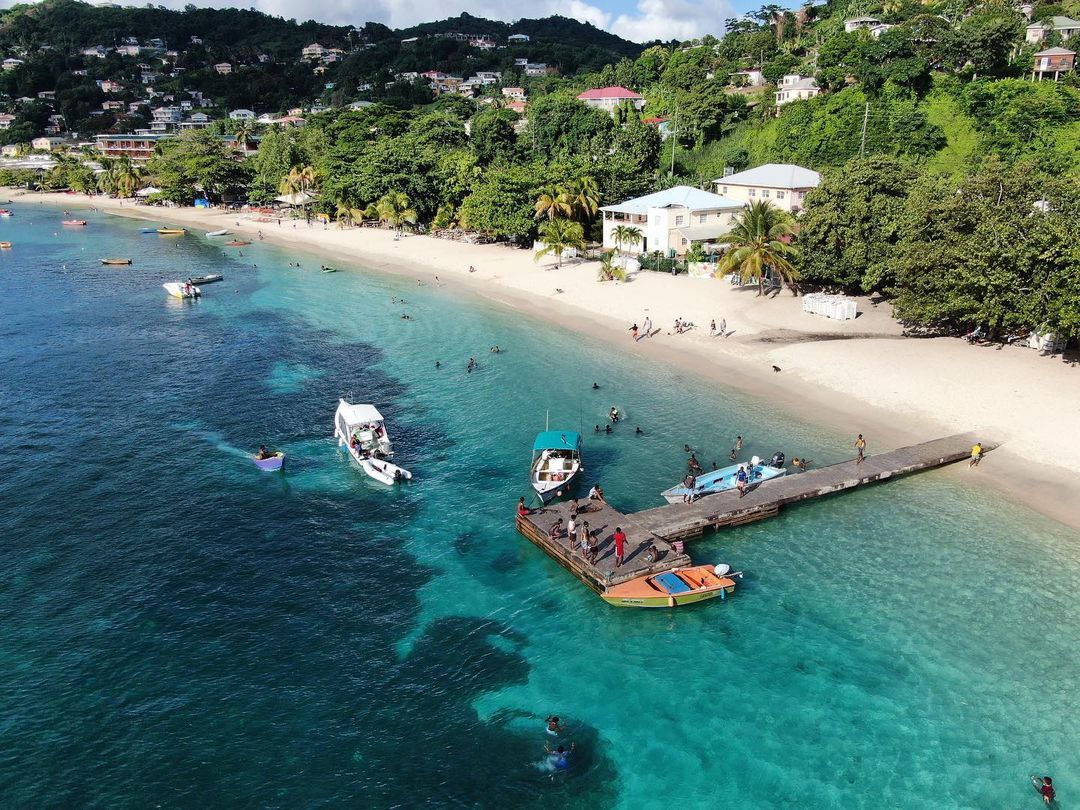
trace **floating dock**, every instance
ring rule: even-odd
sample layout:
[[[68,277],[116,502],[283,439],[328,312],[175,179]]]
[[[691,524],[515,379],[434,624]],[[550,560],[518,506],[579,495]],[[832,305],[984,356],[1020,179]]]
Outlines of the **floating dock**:
[[[948,465],[969,458],[972,446],[980,439],[974,433],[959,434],[866,457],[861,463],[854,459],[805,472],[791,471],[786,475],[754,486],[741,499],[736,489],[704,497],[690,504],[670,504],[628,515],[620,512],[609,504],[581,499],[577,522],[588,521],[590,534],[599,541],[596,562],[589,562],[579,550],[572,550],[564,532],[554,538],[550,531],[560,517],[564,528],[569,519],[571,504],[566,502],[549,505],[517,519],[517,530],[595,592],[607,599],[611,588],[631,581],[693,566],[690,557],[684,553],[682,541],[699,537],[707,530],[743,525],[776,515],[783,506],[854,489],[858,487]],[[624,564],[616,569],[613,533],[620,526],[627,536]],[[652,546],[659,552],[655,560],[646,559]],[[993,445],[983,442],[984,452],[993,449]]]

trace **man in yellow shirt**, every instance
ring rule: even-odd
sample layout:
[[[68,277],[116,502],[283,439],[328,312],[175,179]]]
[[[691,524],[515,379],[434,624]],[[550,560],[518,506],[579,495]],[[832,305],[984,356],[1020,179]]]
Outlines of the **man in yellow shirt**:
[[[980,463],[983,452],[983,448],[981,442],[977,442],[972,448],[971,453],[971,457],[969,463],[969,468],[976,466]]]

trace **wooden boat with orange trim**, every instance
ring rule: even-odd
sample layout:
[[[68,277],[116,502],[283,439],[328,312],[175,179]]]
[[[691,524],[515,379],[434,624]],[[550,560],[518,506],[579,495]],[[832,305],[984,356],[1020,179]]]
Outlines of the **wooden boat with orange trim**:
[[[187,233],[186,229],[182,228],[177,228],[161,227],[163,228],[158,228],[156,232],[160,235],[183,235]]]
[[[736,584],[732,577],[742,577],[740,572],[732,574],[729,566],[721,564],[716,566],[702,565],[673,569],[656,574],[642,576],[607,588],[599,595],[609,604],[615,606],[658,608],[677,607],[716,598],[724,599],[735,591]]]

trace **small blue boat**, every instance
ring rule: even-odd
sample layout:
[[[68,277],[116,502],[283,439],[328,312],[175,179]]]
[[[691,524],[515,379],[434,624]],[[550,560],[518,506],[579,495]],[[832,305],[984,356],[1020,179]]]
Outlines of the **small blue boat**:
[[[769,462],[765,462],[755,456],[749,462],[732,465],[698,475],[694,480],[693,499],[736,488],[740,469],[746,469],[750,487],[784,475],[788,470],[784,467],[785,459],[783,453],[776,453]],[[660,493],[668,503],[683,503],[690,492],[685,481]]]
[[[533,488],[544,504],[556,497],[567,494],[576,481],[582,469],[581,459],[582,437],[579,432],[566,430],[546,430],[539,433],[534,441],[531,471],[531,481]]]
[[[285,458],[285,453],[278,451],[265,458],[260,458],[256,455],[253,459],[254,464],[262,470],[267,471],[277,471],[282,469]]]

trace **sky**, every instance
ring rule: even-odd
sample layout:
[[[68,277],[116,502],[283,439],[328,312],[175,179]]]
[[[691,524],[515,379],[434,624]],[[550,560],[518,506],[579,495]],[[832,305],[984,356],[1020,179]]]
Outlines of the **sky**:
[[[458,0],[449,4],[444,0],[369,0],[359,3],[354,0],[306,0],[301,4],[293,0],[155,0],[153,4],[180,9],[191,2],[198,6],[255,8],[273,15],[302,20],[313,19],[332,24],[360,25],[368,21],[381,22],[393,28],[403,28],[417,23],[443,19],[465,12],[480,17],[510,21],[523,17],[536,18],[556,14],[588,22],[632,41],[643,42],[655,39],[688,39],[708,34],[721,35],[724,20],[755,6],[745,0]],[[0,7],[12,6],[16,0],[0,0]]]

